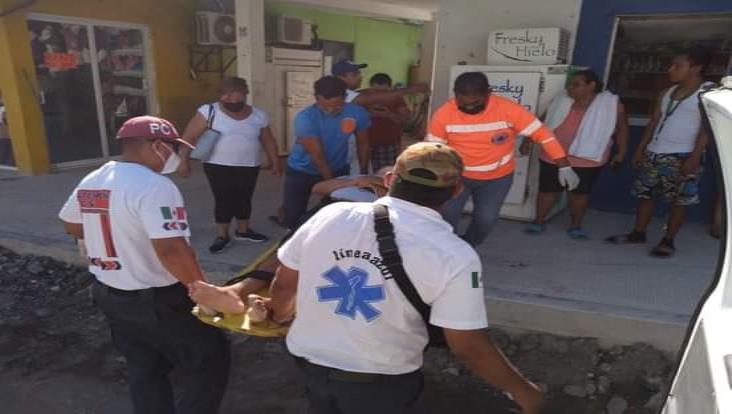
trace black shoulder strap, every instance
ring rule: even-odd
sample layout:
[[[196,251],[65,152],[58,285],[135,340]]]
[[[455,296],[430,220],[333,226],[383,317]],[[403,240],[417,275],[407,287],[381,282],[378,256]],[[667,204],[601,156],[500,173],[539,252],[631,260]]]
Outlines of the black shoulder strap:
[[[389,218],[389,212],[387,207],[381,204],[373,203],[374,219],[374,229],[375,229],[379,252],[382,258],[382,262],[390,272],[401,291],[422,317],[427,324],[429,323],[430,307],[424,303],[415,287],[409,278],[403,266],[402,258],[395,240],[394,230]]]
[[[215,111],[214,104],[209,104],[209,110],[207,124],[208,129],[212,129],[213,124],[215,115]]]

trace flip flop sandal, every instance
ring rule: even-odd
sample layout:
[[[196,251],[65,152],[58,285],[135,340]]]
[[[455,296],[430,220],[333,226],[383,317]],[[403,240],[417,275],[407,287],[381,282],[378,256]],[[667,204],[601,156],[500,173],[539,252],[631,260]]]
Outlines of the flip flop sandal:
[[[608,237],[603,240],[607,243],[620,245],[627,244],[642,244],[646,243],[646,237],[640,238],[632,238],[630,234],[623,234],[621,235],[617,235]]]
[[[581,228],[575,227],[576,228],[571,228],[567,230],[567,234],[571,239],[576,240],[587,240],[589,239],[589,235]]]
[[[660,258],[670,258],[674,256],[676,248],[665,244],[659,244],[652,249],[649,254],[653,257]]]
[[[525,234],[534,235],[538,235],[544,232],[546,227],[544,224],[532,223],[530,223],[525,227],[523,231]]]

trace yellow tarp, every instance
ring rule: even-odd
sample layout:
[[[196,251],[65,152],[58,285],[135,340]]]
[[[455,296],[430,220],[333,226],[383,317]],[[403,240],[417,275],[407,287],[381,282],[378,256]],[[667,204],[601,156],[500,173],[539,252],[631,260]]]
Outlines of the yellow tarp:
[[[247,314],[228,314],[208,315],[200,311],[199,307],[195,306],[192,312],[198,319],[207,324],[223,329],[254,336],[267,337],[280,337],[286,335],[289,327],[277,324],[269,320],[256,323],[251,322]],[[238,275],[243,275],[254,270],[277,250],[279,243],[274,243],[251,263],[242,270]],[[264,297],[269,297],[269,293],[268,289],[264,289],[257,294]]]

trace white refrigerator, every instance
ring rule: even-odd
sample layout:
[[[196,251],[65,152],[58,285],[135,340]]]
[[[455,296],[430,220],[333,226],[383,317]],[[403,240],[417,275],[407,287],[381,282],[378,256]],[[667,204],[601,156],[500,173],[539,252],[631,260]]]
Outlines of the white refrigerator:
[[[463,72],[484,72],[488,77],[493,93],[513,99],[540,117],[544,115],[552,99],[564,89],[568,74],[581,68],[568,65],[502,66],[493,65],[459,65],[451,67],[450,77],[449,92],[452,96],[453,82]],[[507,196],[500,213],[501,218],[523,221],[529,221],[534,220],[539,180],[539,161],[540,149],[537,145],[529,156],[520,156],[518,149],[522,140],[518,139],[516,149],[516,167],[513,184]],[[555,214],[563,208],[564,203],[560,203],[551,215]],[[469,202],[466,210],[471,211],[473,205]]]

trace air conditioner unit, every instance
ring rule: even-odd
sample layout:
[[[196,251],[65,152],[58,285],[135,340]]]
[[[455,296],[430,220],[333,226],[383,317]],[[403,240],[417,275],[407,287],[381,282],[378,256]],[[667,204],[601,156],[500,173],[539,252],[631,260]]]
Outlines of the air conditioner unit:
[[[282,15],[269,16],[266,29],[267,44],[293,45],[310,46],[312,42],[312,23],[304,19],[297,17]]]
[[[236,23],[235,16],[231,15],[212,12],[197,12],[195,16],[196,24],[196,43],[200,45],[236,45]]]

